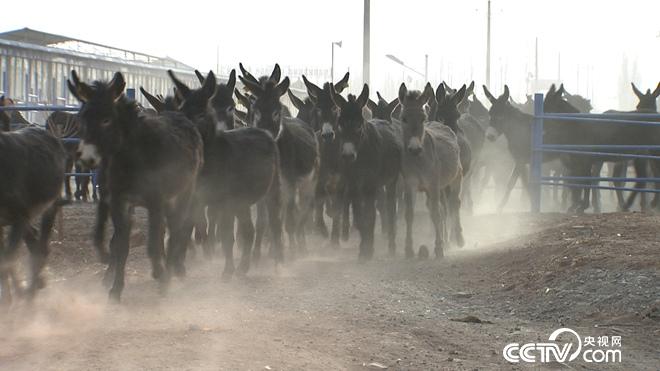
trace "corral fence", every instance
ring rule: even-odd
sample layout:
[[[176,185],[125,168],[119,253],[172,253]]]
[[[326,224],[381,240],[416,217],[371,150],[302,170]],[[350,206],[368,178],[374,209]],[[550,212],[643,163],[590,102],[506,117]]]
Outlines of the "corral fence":
[[[660,156],[651,155],[646,151],[655,151],[660,152],[660,145],[596,145],[552,144],[543,142],[544,120],[595,123],[601,125],[623,124],[632,125],[655,126],[660,130],[660,114],[628,113],[597,114],[551,113],[544,113],[544,94],[534,94],[534,116],[531,141],[532,145],[532,156],[530,170],[530,181],[531,211],[538,214],[541,209],[541,187],[549,185],[555,186],[559,185],[567,187],[660,193],[660,189],[650,188],[643,188],[621,187],[600,185],[600,182],[637,182],[660,183],[660,178],[654,177],[640,178],[632,177],[601,177],[600,175],[587,177],[571,176],[542,176],[543,153],[547,152],[596,156],[617,157],[623,159],[637,159],[660,160]]]

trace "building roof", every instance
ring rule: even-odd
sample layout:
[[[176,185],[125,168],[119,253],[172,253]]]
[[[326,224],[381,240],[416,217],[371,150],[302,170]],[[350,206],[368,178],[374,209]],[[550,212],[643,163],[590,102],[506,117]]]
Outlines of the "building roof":
[[[65,36],[48,33],[27,28],[0,33],[0,39],[45,47],[58,49],[114,59],[119,59],[128,62],[133,62],[155,66],[166,67],[185,70],[192,70],[193,68],[181,62],[169,57],[158,57],[147,54],[82,40]]]

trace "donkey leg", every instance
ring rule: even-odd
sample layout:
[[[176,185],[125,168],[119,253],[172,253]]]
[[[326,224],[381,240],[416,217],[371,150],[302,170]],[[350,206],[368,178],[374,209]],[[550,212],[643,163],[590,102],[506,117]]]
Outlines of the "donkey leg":
[[[342,211],[341,224],[342,222],[341,229],[342,227],[341,234],[341,238],[344,242],[348,241],[350,234],[351,221],[350,214],[350,209],[352,201],[350,195],[348,195],[348,191],[347,189],[343,191],[347,194],[344,197],[344,201],[341,206],[342,208],[341,213]]]
[[[463,233],[460,213],[461,205],[461,181],[456,181],[455,184],[449,186],[447,192],[447,201],[448,219],[451,225],[451,236],[454,243],[459,247],[463,247],[465,243]]]
[[[112,204],[110,208],[112,223],[113,221],[114,231],[111,242],[111,250],[115,260],[114,269],[114,281],[109,293],[109,297],[110,301],[119,303],[125,283],[125,266],[129,250],[129,241],[131,226],[131,221],[126,203],[120,200],[112,199]]]
[[[395,256],[396,246],[396,233],[397,225],[396,221],[397,217],[396,208],[396,201],[397,193],[396,180],[385,186],[386,199],[385,212],[381,214],[381,218],[387,219],[386,228],[387,226],[388,246],[388,251],[391,256]]]
[[[523,164],[516,163],[510,175],[509,180],[507,184],[507,188],[505,189],[505,193],[502,199],[497,208],[497,213],[501,213],[504,207],[508,201],[510,194],[516,183],[520,173],[521,167],[525,165]]]
[[[97,213],[96,222],[94,227],[93,238],[93,243],[98,255],[101,262],[106,264],[109,263],[110,258],[110,254],[106,249],[104,245],[105,241],[105,228],[109,214],[109,206],[105,200],[103,200],[97,204]]]
[[[643,159],[634,159],[633,164],[637,178],[643,178],[647,177],[647,161]],[[631,193],[626,201],[625,208],[627,210],[631,208],[634,203],[636,197],[638,192],[634,191]],[[646,193],[641,191],[640,207],[643,213],[647,211],[646,198]],[[635,183],[635,188],[641,189],[646,187],[646,183],[639,181]]]
[[[148,207],[148,230],[147,251],[152,267],[152,277],[157,280],[162,280],[165,271],[163,261],[165,255],[164,244],[164,234],[165,230],[163,206],[160,200],[153,200]]]
[[[406,258],[412,258],[415,254],[413,248],[413,232],[414,210],[414,204],[416,187],[411,186],[407,184],[404,195],[405,211],[406,228],[405,249],[405,254]]]
[[[282,263],[284,258],[283,251],[282,236],[281,197],[279,183],[275,182],[270,191],[266,199],[267,205],[267,218],[269,226],[271,244],[269,252],[270,256],[274,258],[276,264]]]
[[[628,162],[626,161],[622,161],[614,163],[613,176],[615,177],[622,178],[626,177],[627,172]],[[624,196],[624,192],[621,190],[616,190],[617,207],[619,211],[628,211],[626,208],[626,204]],[[615,187],[624,187],[625,183],[621,181],[614,181],[613,183]]]
[[[264,234],[266,228],[267,220],[267,200],[263,200],[257,203],[256,230],[254,241],[254,247],[252,251],[254,263],[257,265],[261,257],[261,247]]]
[[[314,204],[314,191],[316,184],[314,177],[302,182],[299,187],[299,206],[296,217],[297,218],[296,223],[298,248],[301,253],[306,254],[307,252],[305,228],[311,215]]]
[[[45,282],[41,274],[46,263],[49,252],[49,248],[48,244],[56,216],[59,210],[59,206],[53,205],[46,211],[44,213],[41,219],[41,226],[38,240],[33,243],[29,242],[29,237],[25,236],[26,244],[30,250],[31,276],[31,282],[29,290],[29,294],[33,297],[36,291],[45,287]],[[34,236],[37,236],[36,231],[34,231]]]
[[[234,235],[234,228],[235,212],[233,208],[227,207],[223,207],[219,215],[219,220],[218,224],[223,252],[224,252],[225,262],[225,266],[222,275],[223,280],[230,280],[235,270],[233,250],[235,240]]]
[[[360,203],[362,206],[360,213],[362,220],[360,224],[360,235],[361,239],[360,244],[359,261],[364,262],[369,260],[373,257],[374,251],[374,237],[376,206],[376,189],[368,189],[363,192]]]
[[[438,190],[436,186],[431,186],[432,189],[427,192],[427,206],[433,226],[435,230],[435,254],[436,258],[440,258],[444,256],[444,235],[445,229],[440,211],[440,195],[442,191]]]
[[[238,230],[240,237],[239,241],[242,251],[241,260],[239,266],[239,275],[245,275],[249,269],[252,252],[252,247],[255,235],[255,229],[252,221],[249,204],[237,210]]]

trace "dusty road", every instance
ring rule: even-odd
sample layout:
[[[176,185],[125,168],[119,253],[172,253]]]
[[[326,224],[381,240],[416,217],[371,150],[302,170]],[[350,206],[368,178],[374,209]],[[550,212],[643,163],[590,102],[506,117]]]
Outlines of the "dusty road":
[[[533,217],[523,214],[466,218],[467,248],[450,251],[444,260],[404,260],[400,245],[398,258],[385,257],[385,248],[377,249],[377,259],[365,265],[356,263],[356,235],[339,251],[330,251],[322,241],[311,246],[311,255],[276,269],[270,264],[261,264],[247,278],[225,283],[220,280],[222,257],[210,262],[197,257],[190,260],[187,279],[174,282],[167,298],[160,295],[150,276],[141,232],[135,233],[127,272],[128,280],[121,305],[110,305],[100,282],[101,265],[96,263],[88,236],[93,219],[90,206],[75,205],[65,211],[66,238],[52,244],[53,253],[48,272],[49,285],[31,306],[19,302],[0,316],[0,370],[132,370],[155,369],[188,370],[362,370],[383,368],[409,370],[477,370],[524,369],[532,367],[506,363],[501,354],[506,343],[543,341],[557,328],[570,327],[582,335],[622,337],[622,364],[596,365],[579,362],[545,365],[543,369],[593,369],[660,370],[660,246],[657,233],[660,217],[631,214],[573,217],[553,214]],[[464,323],[456,320],[471,316],[490,323]],[[428,243],[431,237],[420,229],[417,240]]]

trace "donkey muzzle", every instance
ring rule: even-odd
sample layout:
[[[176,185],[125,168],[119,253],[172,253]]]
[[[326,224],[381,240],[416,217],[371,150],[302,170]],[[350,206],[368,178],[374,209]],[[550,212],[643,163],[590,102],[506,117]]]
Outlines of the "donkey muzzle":
[[[342,153],[341,151],[342,158],[343,158],[348,161],[355,161],[357,157],[357,153],[355,147],[353,143],[344,143],[342,147]]]

